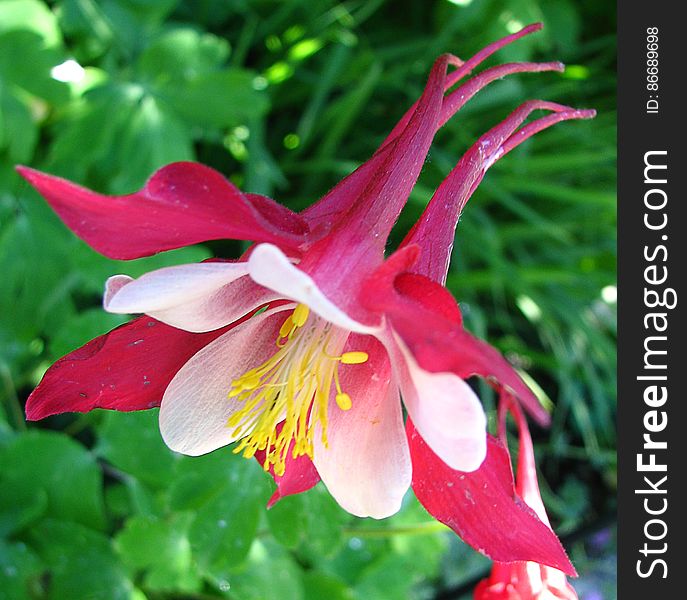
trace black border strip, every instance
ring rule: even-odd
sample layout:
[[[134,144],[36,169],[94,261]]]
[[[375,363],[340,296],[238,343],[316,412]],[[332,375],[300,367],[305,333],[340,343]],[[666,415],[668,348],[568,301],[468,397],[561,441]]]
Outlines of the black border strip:
[[[687,552],[687,539],[685,535],[687,443],[686,397],[682,377],[687,371],[685,308],[687,298],[685,261],[687,232],[683,232],[687,161],[684,148],[687,131],[687,95],[680,89],[685,87],[685,43],[687,32],[678,13],[679,3],[659,0],[650,3],[618,2],[618,214],[619,218],[618,357],[618,456],[619,460],[618,559],[618,597],[624,600],[634,598],[687,598],[687,567],[683,554]]]

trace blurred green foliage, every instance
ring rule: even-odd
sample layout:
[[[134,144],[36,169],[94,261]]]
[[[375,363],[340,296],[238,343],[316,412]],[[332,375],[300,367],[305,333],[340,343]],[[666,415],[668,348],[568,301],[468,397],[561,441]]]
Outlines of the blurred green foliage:
[[[448,284],[463,308],[468,329],[499,347],[535,386],[554,412],[551,430],[535,432],[545,500],[558,532],[571,542],[572,556],[582,574],[579,589],[612,594],[608,564],[600,562],[587,533],[608,524],[615,510],[615,159],[614,6],[585,0],[434,0],[422,3],[405,0],[234,0],[0,0],[0,449],[0,599],[103,599],[232,598],[238,600],[331,600],[456,597],[487,569],[489,563],[432,520],[411,496],[399,515],[381,522],[352,519],[319,487],[265,511],[272,484],[257,465],[222,450],[198,459],[176,456],[160,442],[155,413],[64,415],[26,426],[21,406],[49,363],[122,321],[98,308],[104,278],[121,271],[133,276],[166,265],[197,261],[214,254],[234,257],[243,246],[230,242],[180,250],[126,264],[99,257],[70,233],[12,169],[22,162],[112,194],[133,191],[158,167],[173,160],[196,159],[221,170],[246,191],[269,194],[295,210],[307,206],[369,155],[421,90],[434,57],[447,50],[463,56],[531,21],[544,21],[544,31],[499,52],[498,61],[561,59],[570,65],[565,74],[520,75],[490,85],[441,131],[391,244],[398,242],[462,152],[480,135],[525,99],[536,97],[599,110],[595,121],[562,124],[527,143],[491,170],[461,220]],[[490,389],[479,385],[486,407],[494,407]]]

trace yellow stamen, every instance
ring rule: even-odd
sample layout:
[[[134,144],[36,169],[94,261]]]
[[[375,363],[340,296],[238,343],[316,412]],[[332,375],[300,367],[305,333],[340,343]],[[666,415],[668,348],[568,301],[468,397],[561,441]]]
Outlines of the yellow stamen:
[[[329,346],[338,350],[343,347],[348,334],[316,315],[311,317],[309,307],[299,303],[280,327],[276,353],[264,362],[234,380],[227,397],[240,406],[227,421],[227,426],[233,430],[233,435],[242,438],[233,451],[251,459],[258,451],[265,451],[264,469],[272,467],[278,476],[284,473],[286,459],[290,451],[294,459],[302,455],[313,456],[315,430],[318,429],[322,444],[326,447],[329,399],[333,381],[336,389],[335,399],[339,409],[346,411],[352,407],[352,399],[341,388],[338,372],[339,364],[356,365],[368,361],[368,353],[357,351],[347,352],[335,357],[326,352]],[[281,422],[281,430],[276,429]]]
[[[352,365],[365,363],[368,359],[368,354],[364,352],[358,351],[354,351],[350,352],[347,352],[341,355],[340,359],[343,364],[347,364]]]
[[[293,313],[291,317],[294,324],[298,327],[302,327],[308,319],[309,313],[309,306],[302,304],[298,304]]]
[[[288,337],[294,327],[294,324],[292,316],[289,316],[283,324],[280,329],[279,334],[280,338]]]
[[[346,393],[337,393],[335,398],[338,405],[340,409],[344,411],[348,411],[352,406],[352,402],[350,396]]]

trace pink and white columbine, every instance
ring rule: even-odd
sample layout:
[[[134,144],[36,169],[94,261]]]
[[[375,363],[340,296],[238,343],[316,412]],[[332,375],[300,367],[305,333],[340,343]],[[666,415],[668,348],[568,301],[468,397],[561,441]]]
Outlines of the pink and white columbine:
[[[396,513],[411,482],[426,508],[496,560],[533,560],[574,572],[554,534],[514,494],[510,471],[503,471],[502,449],[486,432],[486,419],[479,399],[463,379],[478,374],[516,397],[543,424],[548,418],[529,389],[499,353],[463,330],[457,304],[443,286],[459,213],[492,163],[536,132],[562,120],[592,118],[593,113],[538,100],[525,103],[471,147],[436,192],[423,215],[396,253],[384,260],[386,240],[417,179],[435,133],[471,97],[490,82],[513,73],[562,70],[561,63],[512,63],[489,68],[447,94],[448,90],[497,49],[539,28],[536,24],[490,45],[466,62],[447,54],[437,59],[423,93],[370,159],[304,212],[296,214],[265,197],[242,193],[217,172],[196,163],[175,163],[157,171],[141,191],[127,196],[105,197],[66,181],[22,166],[19,172],[41,193],[70,228],[95,249],[112,258],[131,259],[207,240],[231,238],[255,242],[239,261],[221,260],[163,268],[134,280],[122,274],[108,279],[104,301],[106,311],[144,315],[62,358],[47,373],[26,404],[29,420],[61,412],[104,408],[136,411],[160,405],[160,430],[170,449],[197,456],[238,441],[235,451],[259,458],[278,484],[274,499],[312,487],[320,478],[341,506],[354,515],[381,518]],[[450,515],[431,493],[435,468],[460,489],[466,479],[474,484],[473,501],[519,524],[518,536],[498,536],[494,526],[466,510]],[[525,119],[537,108],[551,113],[523,126]],[[404,426],[401,398],[409,416]]]

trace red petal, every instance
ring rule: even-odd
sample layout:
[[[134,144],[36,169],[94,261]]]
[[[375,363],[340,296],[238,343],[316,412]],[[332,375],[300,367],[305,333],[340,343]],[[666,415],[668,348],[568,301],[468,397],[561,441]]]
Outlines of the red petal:
[[[429,143],[438,129],[478,91],[492,81],[512,73],[561,69],[560,63],[535,64],[527,63],[508,65],[491,69],[444,98],[443,94],[495,52],[522,37],[541,29],[541,24],[532,24],[515,33],[490,44],[464,63],[455,56],[445,55],[439,58],[435,64],[422,97],[410,107],[379,147],[372,158],[343,180],[318,202],[303,213],[311,226],[317,225],[327,229],[353,206],[363,194],[369,194],[371,189],[381,180],[388,176],[390,169],[389,165],[405,160],[406,155],[414,153],[423,159]],[[413,167],[407,165],[400,169],[399,187],[403,187],[414,180]],[[430,109],[441,99],[441,118],[436,121]],[[424,141],[412,140],[417,125],[421,128]],[[445,74],[447,63],[458,67],[452,73]],[[406,202],[402,194],[391,200]]]
[[[125,411],[143,410],[159,406],[165,389],[180,367],[199,350],[226,331],[229,327],[202,334],[194,334],[168,326],[145,315],[93,340],[59,360],[50,367],[27,401],[26,412],[28,420],[36,420],[64,412],[87,412],[97,407]]]
[[[448,90],[455,85],[489,57],[504,47],[525,36],[540,30],[544,26],[540,23],[535,23],[525,27],[519,31],[491,43],[466,61],[461,63],[460,59],[457,59],[457,68],[447,76],[444,90]],[[442,111],[442,125],[464,104],[457,100],[460,94],[455,94],[456,90],[449,95]],[[393,140],[406,125],[416,107],[417,102],[407,111],[381,145],[381,149],[389,142]]]
[[[286,248],[294,248],[301,244],[307,231],[307,225],[300,217],[264,197],[249,199],[219,173],[212,169],[196,163],[182,162],[170,164],[153,174],[141,191],[126,196],[107,196],[96,193],[63,179],[25,167],[18,167],[18,172],[42,194],[68,227],[97,251],[111,258],[120,259],[131,259],[209,240],[230,238],[275,243]]]
[[[413,488],[418,499],[435,518],[450,527],[467,543],[494,560],[499,562],[532,561],[559,569],[569,575],[577,575],[557,537],[515,493],[509,454],[496,438],[489,436],[487,456],[481,467],[476,471],[468,473],[452,470],[432,452],[409,419],[407,429],[413,466]]]
[[[367,162],[341,182],[321,200],[302,213],[311,226],[331,226],[333,214],[337,219],[335,234],[325,239],[329,252],[332,256],[351,255],[351,247],[364,254],[369,253],[369,245],[360,241],[365,240],[382,250],[390,231],[406,201],[422,168],[426,156],[437,129],[444,97],[445,83],[449,64],[461,64],[455,57],[445,54],[437,59],[431,71],[423,93],[401,131]]]
[[[321,480],[313,463],[305,454],[295,459],[288,458],[286,462],[286,470],[283,476],[279,476],[273,474],[277,489],[267,503],[268,508],[272,507],[279,500],[287,496],[304,492],[312,488]]]
[[[427,317],[417,313],[405,315],[402,319],[392,319],[392,325],[413,353],[421,366],[430,371],[452,371],[464,379],[477,375],[506,388],[516,396],[526,410],[542,425],[548,425],[550,417],[534,395],[507,360],[494,348],[485,342],[478,339],[460,327],[442,325],[439,320],[430,322]],[[417,327],[417,323],[423,323],[423,327]]]
[[[394,330],[403,340],[421,367],[431,372],[449,371],[464,379],[477,374],[510,390],[537,421],[543,425],[549,424],[549,416],[531,391],[504,357],[490,345],[477,339],[462,328],[459,310],[454,298],[444,287],[421,275],[406,273],[405,269],[413,268],[418,255],[418,247],[410,245],[396,252],[362,286],[361,303],[370,310],[384,313],[389,320]]]
[[[577,110],[554,103],[539,101],[529,101],[520,106],[505,119],[482,136],[464,155],[436,191],[424,212],[403,241],[401,247],[407,244],[418,244],[423,252],[412,270],[443,283],[446,277],[457,224],[464,207],[488,170],[494,163],[535,133],[564,120],[592,118],[596,112],[588,110]],[[554,112],[519,129],[523,122],[535,110],[548,110]]]
[[[425,277],[412,273],[402,273],[394,280],[394,286],[400,295],[424,309],[428,310],[454,324],[460,326],[462,322],[462,314],[454,298],[446,288],[430,281]]]

